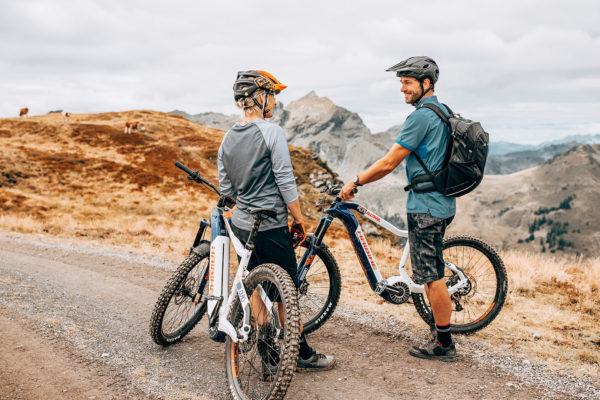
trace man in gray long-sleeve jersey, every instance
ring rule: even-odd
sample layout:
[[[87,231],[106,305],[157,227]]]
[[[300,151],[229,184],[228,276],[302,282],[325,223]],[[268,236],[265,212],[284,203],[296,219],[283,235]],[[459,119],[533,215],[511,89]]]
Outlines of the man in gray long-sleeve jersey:
[[[264,120],[273,116],[273,109],[275,105],[275,95],[286,87],[270,74],[264,71],[243,71],[238,73],[234,86],[234,96],[237,106],[244,110],[244,119],[234,125],[225,135],[218,152],[219,183],[222,194],[236,198],[237,204],[232,219],[232,228],[235,235],[243,241],[247,241],[253,222],[252,209],[265,208],[274,209],[277,213],[276,219],[267,219],[261,225],[255,241],[255,248],[248,269],[263,263],[274,263],[283,267],[297,285],[296,272],[297,265],[293,245],[292,236],[296,237],[296,244],[305,238],[304,223],[287,143],[282,128]],[[300,345],[297,368],[300,372],[329,370],[335,365],[335,358],[317,353],[307,343],[303,332],[300,338]],[[291,233],[288,227],[288,209],[293,219]]]

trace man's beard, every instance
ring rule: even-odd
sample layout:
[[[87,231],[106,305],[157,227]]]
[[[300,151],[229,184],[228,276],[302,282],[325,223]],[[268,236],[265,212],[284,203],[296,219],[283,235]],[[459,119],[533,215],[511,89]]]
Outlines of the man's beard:
[[[412,92],[408,92],[410,93],[405,94],[405,100],[407,104],[413,104],[419,98],[419,94]]]

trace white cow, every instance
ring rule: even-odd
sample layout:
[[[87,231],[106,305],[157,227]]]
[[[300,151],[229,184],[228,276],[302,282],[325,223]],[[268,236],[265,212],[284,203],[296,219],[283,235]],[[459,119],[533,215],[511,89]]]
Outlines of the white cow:
[[[71,117],[71,113],[67,111],[63,110],[61,114],[62,114],[62,117],[63,121],[67,121],[68,122],[69,120],[70,115]]]

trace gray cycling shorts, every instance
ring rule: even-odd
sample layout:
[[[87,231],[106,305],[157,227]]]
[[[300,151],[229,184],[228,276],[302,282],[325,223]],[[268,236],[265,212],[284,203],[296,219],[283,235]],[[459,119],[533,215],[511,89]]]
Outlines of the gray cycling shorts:
[[[429,212],[426,214],[417,214],[407,213],[407,220],[409,236],[411,262],[413,274],[413,281],[418,284],[430,283],[443,278],[445,266],[443,256],[443,238],[447,227],[455,217],[444,218],[439,218],[432,216]]]

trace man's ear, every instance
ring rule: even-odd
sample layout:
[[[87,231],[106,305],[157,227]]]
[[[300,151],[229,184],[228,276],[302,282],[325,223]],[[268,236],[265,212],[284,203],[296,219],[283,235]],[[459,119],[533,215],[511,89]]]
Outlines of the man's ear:
[[[423,81],[423,86],[424,90],[427,90],[431,88],[431,79],[429,78],[425,78]]]

